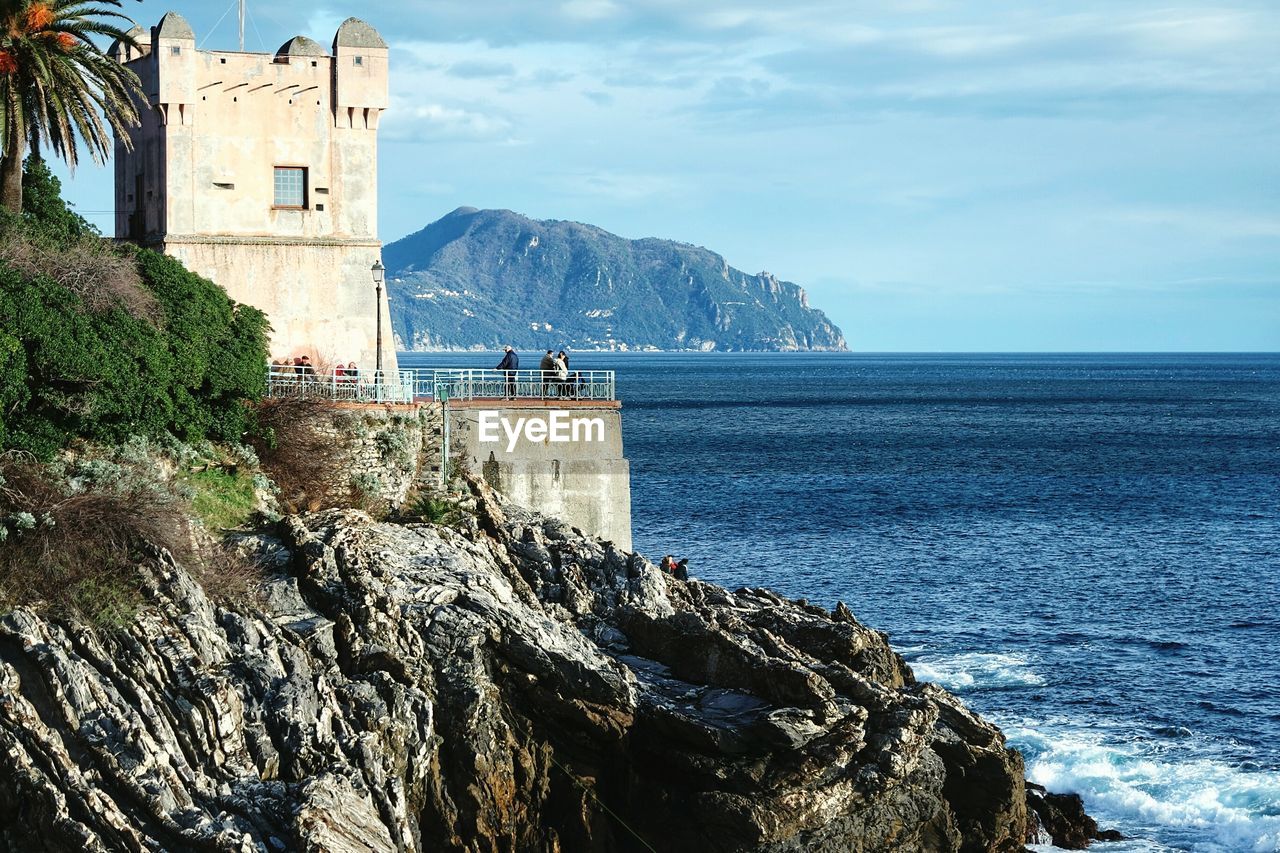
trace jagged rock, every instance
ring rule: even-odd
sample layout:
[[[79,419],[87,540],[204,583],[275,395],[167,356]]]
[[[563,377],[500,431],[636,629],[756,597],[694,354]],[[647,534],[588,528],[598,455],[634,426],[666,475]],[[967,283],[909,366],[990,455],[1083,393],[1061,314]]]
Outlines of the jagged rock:
[[[463,533],[439,526],[381,524],[354,510],[291,517],[247,546],[278,562],[254,606],[219,606],[165,553],[140,570],[152,606],[126,632],[103,633],[19,608],[0,618],[0,842],[10,850],[422,851],[426,850],[1019,851],[1027,827],[1021,761],[999,732],[938,686],[918,683],[881,634],[859,624],[842,604],[833,613],[756,589],[736,590],[666,577],[650,562],[508,504],[479,487],[476,522]]]
[[[1124,836],[1116,830],[1099,830],[1096,821],[1085,812],[1083,801],[1078,794],[1064,794],[1050,793],[1042,786],[1026,781],[1026,800],[1030,815],[1030,822],[1047,834],[1056,847],[1073,850],[1087,848],[1093,840],[1110,841],[1124,840]]]

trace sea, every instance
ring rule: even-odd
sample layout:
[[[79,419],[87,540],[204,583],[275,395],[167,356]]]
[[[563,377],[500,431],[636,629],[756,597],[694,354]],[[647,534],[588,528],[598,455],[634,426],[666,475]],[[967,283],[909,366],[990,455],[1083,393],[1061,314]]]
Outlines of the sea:
[[[1130,839],[1100,848],[1106,851],[1280,851],[1280,354],[704,354],[576,353],[573,369],[616,369],[631,476],[634,546],[655,561],[667,553],[689,558],[693,575],[732,588],[760,585],[828,607],[843,600],[862,622],[886,632],[920,679],[937,681],[998,725],[1026,758],[1028,778],[1055,791],[1077,791],[1104,828],[1117,828]],[[496,354],[405,354],[401,366],[494,366]]]

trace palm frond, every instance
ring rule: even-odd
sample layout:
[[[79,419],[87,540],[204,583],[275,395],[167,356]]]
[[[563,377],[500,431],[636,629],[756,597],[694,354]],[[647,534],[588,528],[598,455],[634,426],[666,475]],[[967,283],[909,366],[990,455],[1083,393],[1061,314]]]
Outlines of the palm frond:
[[[138,124],[138,104],[146,102],[136,74],[105,54],[94,39],[109,38],[137,47],[135,39],[118,23],[135,23],[122,10],[122,0],[53,0],[44,4],[52,13],[52,20],[35,32],[27,31],[27,14],[34,0],[0,0],[0,47],[14,58],[18,70],[0,77],[0,146],[10,134],[20,134],[32,148],[42,144],[75,168],[82,147],[95,162],[105,162],[113,149],[116,136],[127,146],[131,146],[128,128]],[[69,34],[75,42],[56,36]]]

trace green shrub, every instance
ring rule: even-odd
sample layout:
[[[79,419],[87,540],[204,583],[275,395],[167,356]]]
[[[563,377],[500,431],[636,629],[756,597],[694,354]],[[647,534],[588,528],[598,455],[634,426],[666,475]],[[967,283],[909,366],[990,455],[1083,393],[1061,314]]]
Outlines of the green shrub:
[[[421,494],[411,500],[401,512],[402,519],[406,521],[418,521],[447,526],[455,526],[467,516],[468,512],[454,499],[434,494]]]
[[[413,465],[414,457],[409,436],[403,421],[399,421],[375,434],[374,440],[383,461],[393,463],[402,468],[407,468]]]
[[[20,604],[83,618],[98,627],[128,627],[145,601],[139,565],[153,561],[156,547],[166,549],[190,571],[214,600],[245,602],[254,597],[264,567],[238,547],[231,536],[218,536],[223,530],[239,526],[255,512],[255,490],[262,475],[244,467],[219,466],[218,461],[246,451],[133,438],[114,448],[79,444],[50,463],[40,463],[27,454],[12,451],[0,454],[0,610]],[[213,537],[202,534],[195,523],[196,518]],[[193,461],[207,467],[192,471]]]
[[[72,611],[81,615],[93,624],[103,627],[117,629],[127,628],[135,619],[141,604],[141,595],[137,588],[130,584],[127,576],[107,576],[103,577],[81,577],[72,583],[66,597],[66,603]]]
[[[42,160],[36,157],[28,157],[24,164],[23,187],[23,219],[32,226],[44,232],[56,241],[64,243],[76,241],[84,237],[100,235],[97,229],[77,213],[62,199],[60,181]]]
[[[39,208],[22,221],[9,216],[0,220],[0,443],[47,459],[77,436],[111,444],[135,435],[158,439],[168,433],[190,443],[205,439],[238,443],[250,425],[247,401],[260,399],[265,386],[267,320],[259,310],[234,303],[221,288],[185,269],[177,260],[146,249],[119,247],[89,234],[60,213],[46,191],[28,195]]]

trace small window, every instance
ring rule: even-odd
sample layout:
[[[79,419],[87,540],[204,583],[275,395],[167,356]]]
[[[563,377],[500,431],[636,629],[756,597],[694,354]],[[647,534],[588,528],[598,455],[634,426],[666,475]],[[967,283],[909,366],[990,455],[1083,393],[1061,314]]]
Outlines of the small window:
[[[302,167],[274,167],[274,206],[284,208],[296,208],[300,209],[306,207],[307,175],[307,169]]]
[[[226,64],[227,61],[226,58],[220,58],[220,63],[222,64]]]
[[[171,46],[171,55],[181,55],[181,46]]]
[[[357,54],[354,58],[354,64],[358,66],[363,65],[363,56]]]

